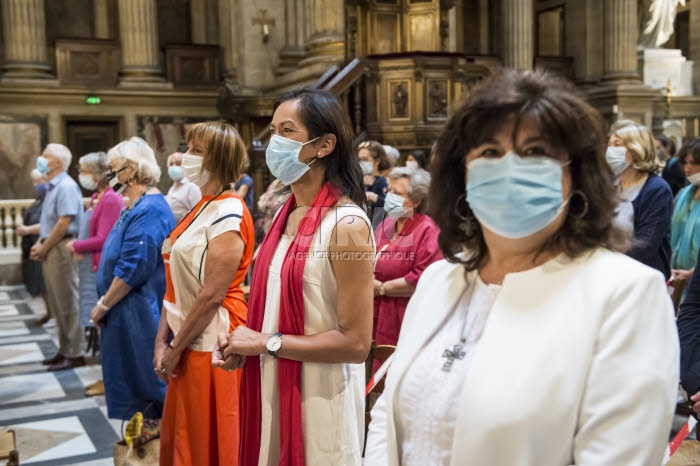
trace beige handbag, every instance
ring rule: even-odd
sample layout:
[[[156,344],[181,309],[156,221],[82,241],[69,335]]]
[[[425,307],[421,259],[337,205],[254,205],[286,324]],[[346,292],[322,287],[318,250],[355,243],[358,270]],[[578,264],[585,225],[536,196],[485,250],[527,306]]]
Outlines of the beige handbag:
[[[159,460],[160,439],[154,439],[139,447],[128,446],[124,440],[114,444],[114,466],[159,466]]]
[[[19,465],[19,454],[16,447],[15,431],[4,429],[0,431],[0,459],[7,459],[6,466],[15,466]]]

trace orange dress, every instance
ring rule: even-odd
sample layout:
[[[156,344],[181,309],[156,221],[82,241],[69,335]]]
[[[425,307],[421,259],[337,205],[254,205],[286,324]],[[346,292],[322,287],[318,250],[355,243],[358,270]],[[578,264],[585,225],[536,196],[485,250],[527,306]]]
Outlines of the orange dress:
[[[228,372],[211,367],[212,351],[219,333],[232,331],[239,325],[246,324],[247,306],[241,286],[253,257],[254,245],[254,231],[252,218],[242,199],[236,195],[227,193],[219,196],[205,196],[177,226],[163,244],[163,251],[166,273],[167,287],[163,305],[166,311],[169,326],[176,336],[192,309],[192,305],[202,288],[205,275],[208,241],[225,232],[234,231],[239,233],[245,244],[243,255],[234,279],[221,306],[204,332],[192,342],[182,354],[177,370],[177,377],[169,379],[161,425],[161,439],[160,462],[161,466],[184,466],[189,465],[234,466],[238,464],[239,424],[239,390],[241,370]]]

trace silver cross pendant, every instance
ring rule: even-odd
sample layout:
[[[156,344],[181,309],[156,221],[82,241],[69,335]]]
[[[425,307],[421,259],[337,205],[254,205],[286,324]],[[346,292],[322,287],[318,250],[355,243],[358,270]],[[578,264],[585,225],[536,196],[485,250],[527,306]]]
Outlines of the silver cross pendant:
[[[449,372],[451,369],[453,364],[456,359],[462,360],[466,354],[463,350],[463,344],[454,344],[452,350],[448,349],[444,350],[442,357],[446,359],[442,367],[442,371]]]

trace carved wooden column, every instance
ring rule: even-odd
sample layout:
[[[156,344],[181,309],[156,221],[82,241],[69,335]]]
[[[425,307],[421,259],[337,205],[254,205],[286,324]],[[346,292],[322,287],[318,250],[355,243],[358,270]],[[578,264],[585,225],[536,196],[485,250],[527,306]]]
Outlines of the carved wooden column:
[[[306,45],[308,51],[307,58],[301,62],[299,66],[320,62],[338,63],[344,60],[344,0],[306,0],[306,11],[308,15],[306,22],[310,28]]]
[[[46,42],[44,0],[2,0],[2,27],[5,50],[5,63],[3,67],[3,78],[53,79],[48,65]]]
[[[637,0],[604,0],[604,10],[603,14],[604,28],[604,72],[603,79],[610,81],[621,80],[630,81],[638,81],[637,66],[637,51],[638,31]]]
[[[119,21],[122,61],[122,68],[120,72],[122,84],[132,82],[137,83],[160,82],[164,80],[161,72],[158,39],[157,9],[155,0],[118,0]]]
[[[505,67],[523,70],[532,69],[534,58],[534,21],[533,17],[534,13],[533,0],[502,0],[502,10],[503,62]]]
[[[226,81],[234,83],[238,81],[238,74],[237,69],[239,65],[239,33],[241,29],[239,26],[239,20],[240,14],[239,9],[238,0],[219,0],[219,21],[220,43],[223,54],[223,76]]]
[[[305,21],[304,0],[285,0],[285,46],[280,52],[280,64],[278,70],[281,73],[293,71],[301,60],[306,56],[306,49],[304,45],[304,25]]]

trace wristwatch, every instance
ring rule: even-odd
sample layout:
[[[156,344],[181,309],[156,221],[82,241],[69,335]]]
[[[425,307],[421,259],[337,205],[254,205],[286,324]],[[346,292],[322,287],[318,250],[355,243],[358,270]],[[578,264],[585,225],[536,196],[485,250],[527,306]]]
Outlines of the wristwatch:
[[[270,355],[277,358],[277,353],[280,349],[282,345],[282,339],[283,333],[277,332],[268,338],[266,345],[267,350]]]

